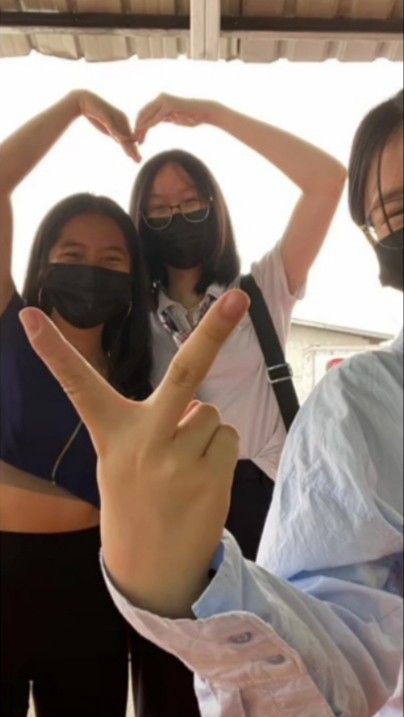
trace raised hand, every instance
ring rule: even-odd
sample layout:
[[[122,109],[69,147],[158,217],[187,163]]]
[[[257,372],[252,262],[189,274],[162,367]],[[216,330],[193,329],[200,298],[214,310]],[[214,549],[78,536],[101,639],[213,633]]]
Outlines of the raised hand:
[[[194,127],[199,125],[207,121],[212,103],[208,101],[182,98],[177,97],[166,94],[160,94],[155,100],[148,104],[139,112],[135,126],[135,138],[140,145],[144,140],[149,129],[161,122],[169,122],[183,126]]]
[[[136,144],[134,132],[131,128],[129,121],[125,114],[98,96],[88,91],[77,91],[76,94],[81,114],[87,118],[99,131],[110,136],[121,145],[125,152],[137,162],[141,162],[141,157]]]
[[[238,436],[233,428],[223,425],[216,409],[193,400],[196,390],[208,371],[224,342],[248,309],[248,298],[241,291],[233,290],[217,301],[175,357],[161,385],[147,401],[138,403],[125,399],[103,380],[63,338],[49,319],[37,309],[27,308],[20,315],[32,346],[64,388],[89,431],[99,458],[98,477],[101,496],[101,528],[104,558],[112,578],[123,593],[137,605],[166,616],[187,616],[192,604],[206,587],[209,565],[220,541],[229,506],[232,481],[238,454]]]

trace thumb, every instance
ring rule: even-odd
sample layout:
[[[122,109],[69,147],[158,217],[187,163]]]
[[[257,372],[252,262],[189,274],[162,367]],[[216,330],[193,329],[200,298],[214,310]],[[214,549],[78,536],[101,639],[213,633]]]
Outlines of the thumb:
[[[34,350],[43,361],[59,383],[71,401],[90,434],[97,452],[102,450],[108,436],[122,421],[124,413],[123,406],[126,402],[83,358],[64,338],[54,324],[37,308],[26,308],[21,311],[19,316],[29,341]]]

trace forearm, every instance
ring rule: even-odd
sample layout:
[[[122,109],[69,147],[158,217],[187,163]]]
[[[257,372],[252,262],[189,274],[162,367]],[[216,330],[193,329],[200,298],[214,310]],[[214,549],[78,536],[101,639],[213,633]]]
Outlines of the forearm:
[[[67,128],[80,114],[79,92],[72,92],[57,103],[40,114],[21,127],[0,145],[0,192],[4,194],[11,194],[15,188],[29,173],[55,143]]]
[[[218,103],[211,102],[208,106],[206,114],[206,122],[222,129],[260,154],[281,171],[306,194],[317,193],[324,193],[328,187],[342,184],[345,179],[346,171],[342,164],[333,157],[315,146],[285,131],[237,112]]]
[[[133,537],[133,526],[114,521],[108,508],[104,502],[101,515],[101,531],[104,559],[109,573],[120,591],[127,596],[130,601],[145,610],[170,618],[192,617],[192,604],[207,587],[209,580],[208,575],[213,553],[202,560],[189,560],[189,546],[186,542],[178,540],[176,549],[169,551],[165,537],[153,537],[154,551],[145,547],[146,541],[139,541],[137,536]],[[150,525],[139,526],[138,535],[146,535]]]

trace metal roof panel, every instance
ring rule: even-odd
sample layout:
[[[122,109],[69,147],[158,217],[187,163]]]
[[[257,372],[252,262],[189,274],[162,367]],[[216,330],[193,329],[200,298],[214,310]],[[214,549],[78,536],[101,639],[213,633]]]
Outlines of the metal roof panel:
[[[89,61],[121,60],[134,55],[143,58],[174,58],[185,53],[190,56],[215,59],[216,55],[225,60],[240,59],[250,62],[272,62],[282,57],[294,61],[323,61],[330,58],[337,58],[343,61],[370,61],[382,56],[397,62],[403,60],[403,43],[399,31],[403,15],[403,0],[274,0],[222,0],[220,7],[222,15],[222,29],[212,13],[213,0],[100,0],[0,0],[0,57],[26,55],[33,49],[45,54],[76,59],[83,57]],[[189,16],[191,11],[198,12],[198,23],[194,23],[190,43]],[[11,11],[19,14],[20,25],[14,24],[6,13]],[[98,18],[93,25],[82,27],[85,19]],[[223,18],[233,21],[232,30],[223,25]],[[148,20],[140,24],[139,15]],[[70,19],[60,13],[71,13]],[[131,24],[137,17],[138,25]],[[40,11],[40,15],[28,15]],[[21,26],[25,17],[26,26]]]

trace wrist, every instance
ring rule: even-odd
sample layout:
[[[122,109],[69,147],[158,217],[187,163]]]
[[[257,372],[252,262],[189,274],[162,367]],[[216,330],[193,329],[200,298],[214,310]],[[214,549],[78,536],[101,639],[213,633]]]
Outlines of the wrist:
[[[174,619],[193,617],[192,606],[202,595],[210,583],[209,564],[198,570],[192,569],[181,570],[175,567],[175,554],[172,560],[153,561],[145,560],[145,556],[142,550],[138,556],[135,546],[128,554],[121,546],[117,549],[103,539],[103,559],[107,572],[116,588],[130,603],[136,607],[163,617]]]
[[[215,126],[221,126],[224,111],[226,108],[218,102],[212,101],[206,102],[203,114],[205,123]]]
[[[69,109],[73,120],[79,117],[83,114],[83,110],[84,100],[86,94],[86,90],[73,90],[66,96],[65,100]]]

